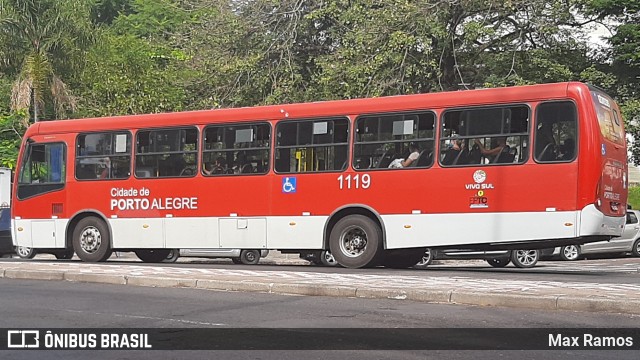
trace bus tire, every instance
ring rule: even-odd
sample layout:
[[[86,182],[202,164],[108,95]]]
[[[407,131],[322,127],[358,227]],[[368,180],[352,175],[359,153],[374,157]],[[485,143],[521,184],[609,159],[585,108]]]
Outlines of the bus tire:
[[[249,265],[254,265],[258,264],[261,256],[259,251],[257,250],[242,250],[240,256],[240,260],[242,264]]]
[[[54,256],[57,258],[55,259],[64,260],[72,259],[74,255],[74,251],[72,250],[66,250],[64,251],[55,253]]]
[[[31,259],[36,256],[36,252],[33,248],[29,247],[21,246],[17,246],[15,249],[16,254],[21,258],[24,259]]]
[[[75,227],[73,233],[73,249],[78,257],[83,261],[88,262],[101,262],[105,261],[111,256],[112,252],[110,242],[110,234],[107,225],[100,219],[91,216],[81,219]]]
[[[511,261],[516,267],[521,268],[530,268],[534,267],[537,263],[540,256],[540,250],[513,250],[512,252]]]
[[[507,266],[511,261],[512,260],[508,257],[495,257],[497,258],[492,258],[486,259],[487,263],[496,268],[502,268]]]
[[[382,253],[382,230],[371,218],[357,214],[353,214],[345,217],[339,220],[332,229],[329,240],[331,253],[339,264],[348,268],[359,268],[376,266]]]
[[[134,252],[139,259],[146,263],[158,263],[162,262],[168,258],[171,253],[172,249],[139,249]]]

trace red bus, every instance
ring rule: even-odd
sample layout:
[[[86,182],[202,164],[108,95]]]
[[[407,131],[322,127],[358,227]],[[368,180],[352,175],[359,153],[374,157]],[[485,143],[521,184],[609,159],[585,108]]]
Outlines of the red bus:
[[[625,135],[618,105],[604,92],[584,84],[572,82],[528,86],[257,107],[44,122],[33,124],[24,136],[14,184],[12,213],[15,244],[67,255],[75,253],[84,261],[105,261],[113,251],[134,251],[144,261],[159,261],[175,248],[273,249],[295,253],[330,251],[341,266],[355,268],[370,266],[410,267],[421,258],[424,248],[459,247],[478,249],[535,249],[605,240],[622,234],[627,200],[627,155]]]

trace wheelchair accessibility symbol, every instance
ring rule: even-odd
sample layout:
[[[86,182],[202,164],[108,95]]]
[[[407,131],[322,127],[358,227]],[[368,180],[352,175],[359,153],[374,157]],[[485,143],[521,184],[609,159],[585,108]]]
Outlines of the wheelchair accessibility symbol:
[[[282,192],[285,193],[295,193],[296,191],[296,178],[294,177],[284,177],[282,180]]]

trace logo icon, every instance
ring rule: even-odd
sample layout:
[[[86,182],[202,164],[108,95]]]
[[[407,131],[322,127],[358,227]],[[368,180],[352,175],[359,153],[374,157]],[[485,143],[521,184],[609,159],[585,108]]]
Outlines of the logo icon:
[[[294,177],[284,177],[282,180],[282,192],[285,193],[295,193],[296,191],[296,178]]]
[[[475,182],[479,184],[484,182],[485,181],[487,176],[486,175],[485,171],[481,170],[476,170],[473,175],[473,178]]]
[[[39,330],[7,330],[7,348],[39,348]]]

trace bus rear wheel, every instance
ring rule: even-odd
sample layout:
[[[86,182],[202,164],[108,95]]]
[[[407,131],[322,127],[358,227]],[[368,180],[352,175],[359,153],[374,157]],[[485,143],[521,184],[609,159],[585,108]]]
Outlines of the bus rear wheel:
[[[144,262],[149,263],[157,263],[162,262],[168,258],[172,250],[173,249],[140,249],[135,251],[137,257]]]
[[[105,261],[111,256],[112,252],[110,244],[110,233],[105,223],[101,220],[95,217],[87,217],[80,220],[73,230],[73,248],[76,254],[82,261],[89,262],[101,262]]]
[[[362,215],[350,215],[339,220],[332,229],[329,240],[331,253],[334,257],[338,264],[348,268],[358,268],[376,266],[381,255],[382,251],[382,232],[379,226],[371,219]]]

